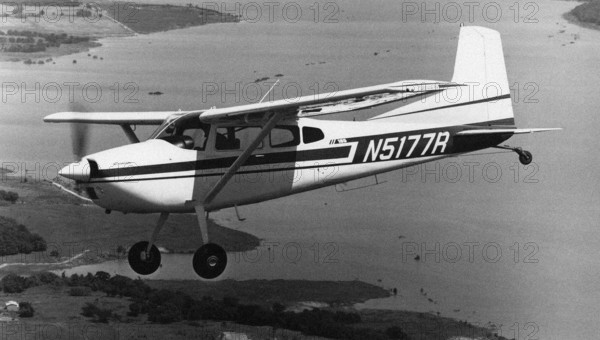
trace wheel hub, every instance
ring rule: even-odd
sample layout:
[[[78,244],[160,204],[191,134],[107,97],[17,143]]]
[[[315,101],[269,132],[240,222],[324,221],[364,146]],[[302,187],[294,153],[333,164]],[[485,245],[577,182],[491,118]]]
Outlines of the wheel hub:
[[[210,256],[207,260],[207,263],[210,267],[214,267],[218,264],[219,260],[217,256],[213,255],[214,256]]]
[[[139,242],[130,248],[128,255],[128,260],[131,267],[136,273],[143,275],[148,275],[153,273],[159,268],[161,261],[161,257],[160,253],[154,244],[148,252],[148,242],[142,241],[144,242]]]
[[[194,255],[193,262],[194,271],[201,277],[207,279],[214,279],[223,273],[227,264],[227,255],[225,251],[222,247],[212,243],[208,243],[199,248]]]

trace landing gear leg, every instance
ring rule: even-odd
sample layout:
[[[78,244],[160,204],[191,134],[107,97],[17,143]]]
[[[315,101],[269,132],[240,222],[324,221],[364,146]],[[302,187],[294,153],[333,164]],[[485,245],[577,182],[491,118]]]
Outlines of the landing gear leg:
[[[201,277],[205,279],[213,279],[222,274],[226,267],[227,263],[227,255],[224,249],[220,246],[213,243],[209,243],[208,230],[208,218],[203,206],[195,206],[199,226],[201,231],[203,245],[195,252],[193,259],[193,267],[195,272]]]
[[[504,149],[510,150],[516,152],[519,156],[519,160],[523,165],[527,165],[531,163],[533,158],[531,152],[521,149],[523,148],[517,147],[512,147],[505,145],[503,146],[495,146],[495,148]]]
[[[141,275],[148,275],[154,273],[159,268],[161,261],[161,255],[158,249],[154,244],[157,237],[161,229],[165,223],[168,217],[169,213],[161,213],[149,242],[143,241],[134,244],[130,249],[128,253],[128,260],[131,268],[137,273]]]

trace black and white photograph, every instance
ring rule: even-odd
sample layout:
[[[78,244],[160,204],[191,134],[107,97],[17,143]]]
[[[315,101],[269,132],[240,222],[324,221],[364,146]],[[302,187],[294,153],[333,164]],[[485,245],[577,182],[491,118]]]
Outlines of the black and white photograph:
[[[6,0],[0,4],[0,339],[86,339],[329,340],[511,340],[596,339],[600,333],[600,185],[597,131],[600,127],[600,0],[524,0],[439,1],[369,0],[216,0]]]

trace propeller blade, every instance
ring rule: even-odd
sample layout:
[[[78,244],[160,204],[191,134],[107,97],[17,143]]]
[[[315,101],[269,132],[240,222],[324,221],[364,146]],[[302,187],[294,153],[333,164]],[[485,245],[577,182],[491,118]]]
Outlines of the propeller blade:
[[[77,123],[73,123],[71,127],[72,149],[75,157],[77,161],[81,160],[86,154],[88,141],[89,131],[87,124]],[[88,112],[87,108],[83,105],[79,103],[72,103],[68,106],[71,112]]]

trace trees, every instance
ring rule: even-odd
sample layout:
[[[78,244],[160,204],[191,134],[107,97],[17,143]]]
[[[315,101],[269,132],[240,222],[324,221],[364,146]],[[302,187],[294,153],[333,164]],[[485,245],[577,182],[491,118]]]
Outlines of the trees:
[[[25,226],[17,223],[14,219],[0,216],[0,255],[11,255],[19,253],[30,253],[33,251],[42,251],[46,250],[46,241],[39,235],[30,233]]]
[[[2,287],[5,293],[20,293],[24,291],[24,290],[28,288],[27,280],[23,277],[11,273],[2,278]]]
[[[92,303],[88,302],[82,309],[82,315],[88,317],[95,317],[98,322],[104,323],[108,323],[109,318],[114,315],[110,309],[101,308]]]
[[[19,197],[18,193],[10,191],[0,190],[0,198],[6,201],[10,202],[14,204],[18,199]]]
[[[34,315],[34,310],[32,306],[29,302],[20,302],[19,304],[19,308],[18,315],[23,318],[28,317],[33,317]]]
[[[386,331],[386,335],[391,339],[403,340],[407,340],[410,339],[408,335],[403,331],[401,327],[395,326],[391,326],[393,327],[389,327]]]

